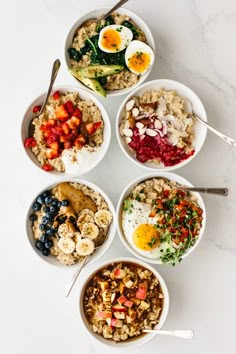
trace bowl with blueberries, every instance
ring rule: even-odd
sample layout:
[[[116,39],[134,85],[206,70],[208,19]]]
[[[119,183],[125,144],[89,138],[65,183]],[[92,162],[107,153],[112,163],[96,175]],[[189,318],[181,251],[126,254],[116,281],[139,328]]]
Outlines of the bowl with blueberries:
[[[92,263],[102,256],[109,247],[115,235],[116,228],[114,219],[115,211],[113,204],[104,191],[94,184],[84,180],[73,179],[73,180],[58,182],[47,187],[36,196],[30,206],[27,215],[26,226],[26,230],[29,242],[32,248],[39,257],[51,264],[58,266],[72,266],[82,261],[84,257],[89,256],[87,263]]]

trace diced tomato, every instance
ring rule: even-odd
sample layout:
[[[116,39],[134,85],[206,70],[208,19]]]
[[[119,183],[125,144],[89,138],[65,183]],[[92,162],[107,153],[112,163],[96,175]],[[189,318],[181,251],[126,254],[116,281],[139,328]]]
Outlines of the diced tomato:
[[[82,117],[82,113],[80,109],[77,107],[74,109],[73,116],[74,116],[78,118],[81,118]]]
[[[183,238],[187,238],[189,234],[189,230],[186,228],[182,227],[181,230],[181,236],[183,236]]]
[[[36,113],[40,111],[41,107],[42,106],[37,105],[39,106],[34,106],[33,109],[33,113]]]
[[[147,289],[147,285],[144,283],[141,284],[140,283],[138,289],[136,293],[136,298],[141,300],[145,300],[146,299]]]
[[[69,114],[73,114],[74,110],[74,106],[72,102],[73,101],[68,100],[70,101],[65,102],[65,104],[64,105],[66,109]]]
[[[170,190],[164,190],[163,194],[164,198],[167,198],[169,196],[170,192]]]
[[[54,100],[58,100],[60,97],[60,91],[55,91],[53,95]]]
[[[52,166],[49,164],[44,164],[42,167],[42,169],[46,171],[47,172],[52,171],[54,169],[53,166]]]
[[[151,218],[156,216],[156,208],[153,208],[149,215],[150,218],[151,216]]]

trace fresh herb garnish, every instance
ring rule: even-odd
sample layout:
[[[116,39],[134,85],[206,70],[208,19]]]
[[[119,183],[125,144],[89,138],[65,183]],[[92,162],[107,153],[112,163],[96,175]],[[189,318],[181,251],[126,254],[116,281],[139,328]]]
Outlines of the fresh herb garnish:
[[[139,201],[140,203],[141,199],[140,195],[136,195],[135,200]]]
[[[148,242],[147,245],[151,248],[156,244],[157,240],[156,238],[151,238],[151,242]]]
[[[132,208],[133,206],[130,199],[127,199],[124,201],[123,210],[129,214],[132,213]]]

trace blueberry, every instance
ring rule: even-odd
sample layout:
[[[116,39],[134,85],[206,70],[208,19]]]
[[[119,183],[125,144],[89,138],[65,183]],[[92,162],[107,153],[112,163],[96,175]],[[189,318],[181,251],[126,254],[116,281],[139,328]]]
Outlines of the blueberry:
[[[42,216],[41,222],[42,224],[47,225],[49,220],[48,219],[45,215],[43,218]]]
[[[51,204],[52,200],[53,200],[51,196],[47,196],[45,199],[45,203],[47,204]]]
[[[46,231],[46,235],[49,236],[54,236],[54,235],[56,231],[54,228],[48,228]]]
[[[53,199],[52,203],[50,204],[53,206],[58,206],[58,200],[57,199]]]
[[[69,219],[70,220],[72,224],[76,225],[76,219],[72,216],[70,216]]]
[[[45,256],[49,256],[50,254],[50,250],[48,248],[44,248],[42,251],[42,254]]]
[[[62,199],[61,204],[63,206],[69,206],[70,204],[69,200],[65,200],[67,199],[63,200]]]
[[[47,190],[43,192],[42,195],[45,199],[46,197],[51,195],[51,191]]]
[[[47,213],[50,211],[50,207],[46,206],[43,208],[43,210],[46,214]]]
[[[44,248],[44,244],[40,241],[36,241],[35,245],[37,249],[42,250]]]
[[[39,195],[37,199],[37,202],[43,205],[45,202],[45,197],[44,197],[41,195]]]
[[[46,229],[46,225],[42,224],[39,224],[39,228],[42,232],[43,231]]]
[[[50,212],[55,213],[56,213],[60,210],[59,209],[57,205],[53,205],[53,203],[50,207]]]
[[[37,215],[33,213],[32,213],[29,218],[32,222],[36,221],[37,219]]]
[[[65,223],[65,222],[67,218],[67,216],[58,216],[56,220],[57,220],[59,224],[61,224]]]
[[[41,235],[39,240],[43,243],[47,242],[48,241],[48,237],[45,235],[47,234],[43,234]]]
[[[54,214],[49,212],[49,213],[46,214],[46,219],[47,217],[48,222],[52,222],[54,219]]]
[[[51,241],[49,241],[45,243],[45,248],[49,249],[53,247],[53,242]]]
[[[39,211],[41,208],[41,204],[37,202],[35,202],[32,207],[33,210],[35,211]]]

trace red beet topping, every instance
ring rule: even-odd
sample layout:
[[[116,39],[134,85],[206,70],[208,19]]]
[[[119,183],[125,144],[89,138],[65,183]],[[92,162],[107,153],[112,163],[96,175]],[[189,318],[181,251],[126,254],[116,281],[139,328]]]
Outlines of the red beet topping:
[[[128,144],[130,148],[136,151],[136,157],[139,161],[143,163],[149,160],[155,159],[159,159],[165,166],[172,166],[177,164],[188,158],[194,154],[194,149],[188,155],[184,150],[184,148],[179,148],[170,144],[166,137],[160,137],[159,133],[155,137],[151,137],[147,135],[141,140],[136,127],[133,131],[132,141]]]

